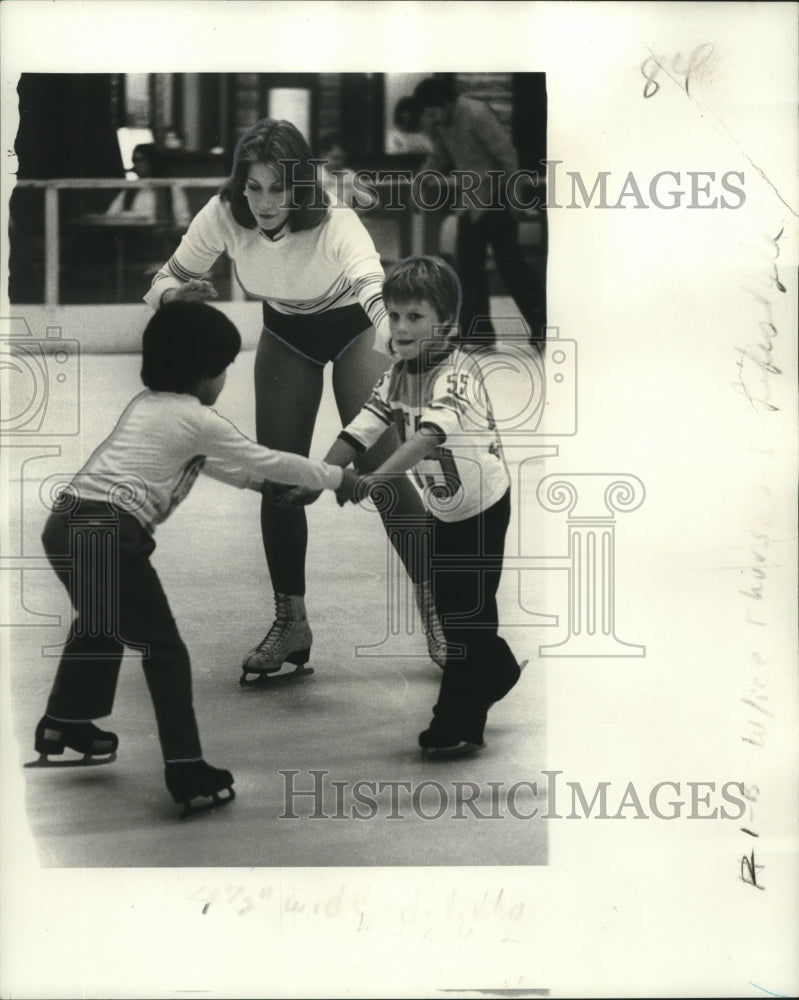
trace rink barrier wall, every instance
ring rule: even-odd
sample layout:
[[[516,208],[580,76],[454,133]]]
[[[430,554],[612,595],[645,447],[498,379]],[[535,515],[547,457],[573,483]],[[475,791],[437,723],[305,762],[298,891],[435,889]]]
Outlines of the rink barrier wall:
[[[152,314],[151,308],[143,302],[139,304],[48,305],[32,304],[6,306],[8,313],[0,318],[0,325],[5,328],[7,320],[23,320],[31,336],[46,349],[48,342],[55,348],[61,338],[77,341],[81,352],[87,354],[137,353],[140,349],[142,332]],[[240,331],[243,351],[256,348],[262,327],[262,308],[260,302],[215,302],[211,303],[232,320]],[[8,325],[19,330],[19,322]]]

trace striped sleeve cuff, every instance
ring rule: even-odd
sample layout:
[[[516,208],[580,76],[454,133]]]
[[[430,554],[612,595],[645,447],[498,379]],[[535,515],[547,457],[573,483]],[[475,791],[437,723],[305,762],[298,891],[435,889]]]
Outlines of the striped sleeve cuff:
[[[438,424],[429,420],[425,420],[421,422],[420,421],[419,430],[430,430],[439,434],[446,440],[447,436],[447,432]]]
[[[366,446],[344,430],[339,433],[338,437],[346,443],[355,449],[358,453],[362,453],[366,450]]]
[[[339,466],[322,463],[326,471],[327,483],[327,488],[335,490],[341,485],[344,474],[344,469]]]

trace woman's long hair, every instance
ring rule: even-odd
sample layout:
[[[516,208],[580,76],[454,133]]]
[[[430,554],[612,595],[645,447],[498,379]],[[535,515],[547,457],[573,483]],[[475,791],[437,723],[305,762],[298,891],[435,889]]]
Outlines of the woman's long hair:
[[[291,208],[287,225],[293,231],[312,229],[323,223],[328,211],[328,200],[318,182],[310,148],[300,132],[290,121],[266,119],[260,121],[239,139],[234,155],[233,172],[219,191],[221,200],[230,203],[232,215],[238,224],[250,230],[258,226],[243,193],[252,164],[263,164],[274,168],[284,183],[286,202]]]

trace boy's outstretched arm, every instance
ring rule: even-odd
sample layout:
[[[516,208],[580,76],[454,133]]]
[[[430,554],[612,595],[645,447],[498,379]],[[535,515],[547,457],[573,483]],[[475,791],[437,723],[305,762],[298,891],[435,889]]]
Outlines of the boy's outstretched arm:
[[[358,453],[353,444],[352,444],[339,435],[333,443],[327,454],[323,460],[326,464],[335,465],[345,468],[353,462]]]
[[[422,426],[419,431],[397,448],[373,473],[360,477],[353,500],[356,503],[368,496],[371,489],[385,483],[388,479],[405,473],[445,442],[446,436],[442,430],[430,424]]]
[[[379,476],[389,474],[403,473],[414,467],[418,462],[428,457],[430,453],[445,442],[446,436],[442,430],[431,424],[426,424],[421,426],[419,431],[402,444],[388,457],[372,475]]]
[[[308,505],[315,502],[321,494],[321,490],[315,490],[302,486],[296,486],[281,492],[277,505],[283,507],[295,507]],[[323,460],[326,464],[339,466],[344,469],[353,461],[357,454],[355,447],[350,443],[339,437],[334,442]],[[340,500],[338,490],[336,494],[340,504],[352,498],[352,493],[345,497],[344,501]]]

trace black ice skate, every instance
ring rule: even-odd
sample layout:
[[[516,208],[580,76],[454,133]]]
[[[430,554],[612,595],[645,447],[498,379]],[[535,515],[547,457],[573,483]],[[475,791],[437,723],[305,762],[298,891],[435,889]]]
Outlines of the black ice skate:
[[[525,669],[530,661],[526,659],[518,664],[519,668],[519,676],[505,691],[499,692],[497,696],[490,702],[489,707],[490,707],[502,698],[504,698],[515,685],[517,683]]]
[[[69,722],[57,721],[45,715],[38,723],[35,734],[35,749],[40,755],[38,760],[26,764],[25,767],[54,767],[87,766],[109,763],[115,760],[118,741],[116,734],[101,730],[89,722]],[[55,761],[50,759],[50,755],[58,756],[64,753],[65,747],[84,755],[81,757]]]
[[[440,759],[464,756],[474,753],[484,748],[485,744],[481,737],[460,737],[445,729],[432,726],[420,734],[418,740],[419,745],[422,749],[422,756],[428,759]]]
[[[276,681],[291,680],[313,673],[313,669],[306,665],[310,657],[312,634],[306,618],[303,598],[291,595],[275,594],[275,620],[264,639],[248,653],[242,665],[241,686],[259,685],[267,687]],[[286,665],[293,665],[295,670],[283,670]]]
[[[236,797],[233,788],[234,778],[228,770],[215,768],[201,760],[196,762],[180,763],[166,763],[165,768],[165,779],[167,788],[175,802],[184,808],[178,818],[183,819],[229,803]],[[227,796],[221,797],[219,791],[227,791]],[[211,800],[197,803],[196,799]]]

